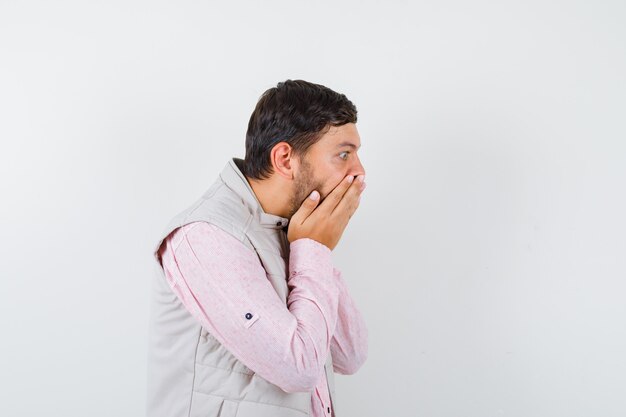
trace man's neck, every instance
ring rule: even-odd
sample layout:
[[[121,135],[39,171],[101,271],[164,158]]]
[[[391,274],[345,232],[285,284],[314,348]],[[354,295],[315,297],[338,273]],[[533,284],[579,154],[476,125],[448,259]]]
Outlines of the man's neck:
[[[273,179],[275,177],[264,180],[256,180],[245,176],[260,203],[262,208],[265,213],[271,214],[288,219],[289,213],[289,200],[283,184],[279,184]]]

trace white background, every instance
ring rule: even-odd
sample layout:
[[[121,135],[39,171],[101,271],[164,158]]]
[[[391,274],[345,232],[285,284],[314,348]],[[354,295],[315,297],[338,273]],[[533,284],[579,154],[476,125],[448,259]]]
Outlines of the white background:
[[[336,376],[340,417],[363,416],[489,417],[626,416],[626,24],[626,4],[622,1],[239,2],[85,1],[32,2],[0,0],[0,216],[2,229],[0,268],[0,416],[136,416],[144,414],[148,305],[152,245],[169,219],[201,196],[232,156],[243,157],[246,123],[261,93],[283,79],[306,79],[344,93],[357,105],[367,187],[358,210],[333,256],[369,326],[369,359],[355,376]]]

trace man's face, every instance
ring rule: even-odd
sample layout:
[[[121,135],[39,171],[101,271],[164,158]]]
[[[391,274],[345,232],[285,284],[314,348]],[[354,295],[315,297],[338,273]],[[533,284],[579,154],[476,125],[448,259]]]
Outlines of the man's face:
[[[349,123],[341,126],[331,126],[330,130],[317,142],[309,148],[307,155],[301,160],[299,170],[295,177],[294,190],[291,201],[289,219],[299,209],[302,203],[313,190],[317,190],[321,197],[320,204],[331,191],[348,175],[364,175],[365,171],[356,152],[361,145],[359,136],[355,123]]]

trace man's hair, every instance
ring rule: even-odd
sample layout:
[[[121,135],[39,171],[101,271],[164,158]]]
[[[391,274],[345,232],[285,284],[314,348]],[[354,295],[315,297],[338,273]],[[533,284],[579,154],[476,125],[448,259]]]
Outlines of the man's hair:
[[[357,122],[357,110],[354,104],[343,94],[338,93],[322,85],[312,83],[302,80],[286,80],[267,90],[262,94],[250,118],[246,135],[246,152],[242,172],[247,176],[254,179],[267,179],[273,172],[270,157],[271,149],[281,141],[287,142],[301,160],[305,157],[309,149],[313,145],[332,127]]]

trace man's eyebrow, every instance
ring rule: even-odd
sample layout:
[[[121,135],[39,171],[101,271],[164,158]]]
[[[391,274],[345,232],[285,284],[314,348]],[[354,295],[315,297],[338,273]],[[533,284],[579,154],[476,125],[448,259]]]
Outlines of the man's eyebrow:
[[[360,144],[359,147],[358,147],[352,143],[348,142],[343,142],[339,144],[338,143],[337,148],[339,148],[344,146],[348,146],[355,149],[359,149],[360,148]]]

